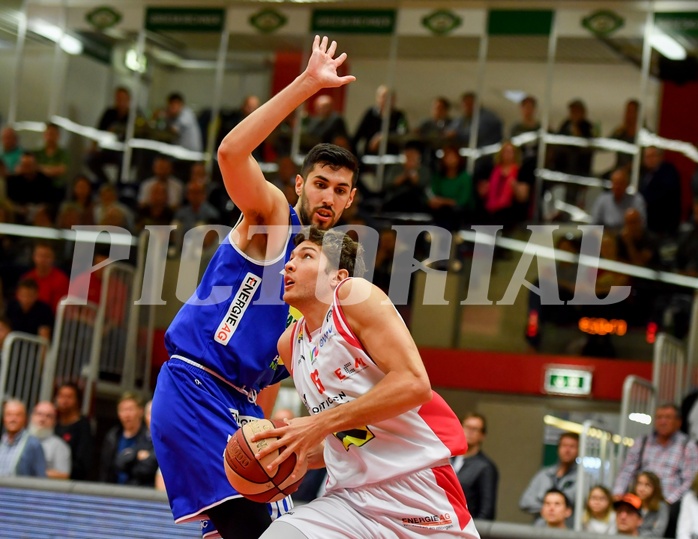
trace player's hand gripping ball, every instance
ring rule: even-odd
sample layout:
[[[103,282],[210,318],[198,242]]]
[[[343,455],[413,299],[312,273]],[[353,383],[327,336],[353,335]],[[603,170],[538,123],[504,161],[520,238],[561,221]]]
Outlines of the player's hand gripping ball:
[[[296,465],[297,455],[293,454],[275,469],[270,471],[266,467],[286,448],[282,447],[259,460],[254,456],[278,438],[273,437],[260,440],[254,443],[249,440],[256,434],[263,431],[285,426],[282,422],[263,419],[255,421],[248,422],[231,437],[226,447],[224,458],[224,464],[227,477],[230,483],[237,492],[250,500],[263,503],[277,501],[296,491],[306,472],[306,466],[302,468],[300,476],[293,481],[290,476]]]

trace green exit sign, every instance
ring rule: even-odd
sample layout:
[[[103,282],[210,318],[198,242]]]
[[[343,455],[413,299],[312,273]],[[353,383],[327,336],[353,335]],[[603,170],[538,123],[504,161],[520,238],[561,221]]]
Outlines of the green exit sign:
[[[544,390],[546,393],[555,394],[577,396],[585,396],[591,394],[592,377],[592,372],[587,370],[553,367],[547,367],[545,373]]]

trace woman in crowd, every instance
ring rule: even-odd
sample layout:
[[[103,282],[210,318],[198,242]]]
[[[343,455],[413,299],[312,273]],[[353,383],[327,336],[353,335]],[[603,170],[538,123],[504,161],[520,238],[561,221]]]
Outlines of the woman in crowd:
[[[642,511],[643,521],[638,531],[640,536],[649,537],[663,537],[666,529],[669,518],[669,508],[664,499],[660,480],[657,475],[652,472],[646,471],[642,471],[638,475],[633,488],[634,493],[642,500]]]
[[[474,193],[471,175],[467,172],[464,159],[460,154],[457,146],[446,146],[443,150],[443,155],[438,165],[437,173],[433,175],[428,193],[428,203],[436,225],[452,230],[457,230],[468,221],[467,213],[474,208]]]
[[[682,499],[680,512],[678,518],[676,539],[694,539],[698,538],[698,473],[691,486],[691,489],[686,493]]]
[[[613,500],[612,495],[608,488],[601,485],[597,485],[590,490],[585,508],[585,512],[583,518],[583,530],[588,532],[604,534],[616,534],[616,525],[615,512],[613,509]]]
[[[479,181],[478,190],[480,196],[483,200],[488,219],[491,224],[503,225],[505,234],[515,225],[517,215],[516,211],[517,203],[522,203],[528,201],[529,186],[518,181],[518,176],[520,165],[520,152],[511,142],[505,141],[495,159],[495,166],[487,180]]]

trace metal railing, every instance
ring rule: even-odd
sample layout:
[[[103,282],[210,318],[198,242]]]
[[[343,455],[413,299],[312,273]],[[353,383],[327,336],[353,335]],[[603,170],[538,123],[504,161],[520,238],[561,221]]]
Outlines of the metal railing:
[[[682,341],[664,333],[660,333],[657,337],[653,352],[653,377],[652,381],[657,391],[657,400],[661,403],[672,403],[680,405],[688,390],[690,381],[688,376],[687,355],[685,347]]]
[[[636,376],[628,376],[624,381],[621,406],[619,433],[622,439],[628,438],[633,439],[651,433],[653,415],[656,408],[656,396],[657,392],[655,386],[649,381]],[[628,446],[623,443],[619,449],[618,462],[622,463],[625,458]]]
[[[41,389],[40,385],[42,367],[49,345],[45,338],[22,332],[11,332],[6,336],[0,355],[0,403],[10,398],[22,400],[30,411],[40,399]]]

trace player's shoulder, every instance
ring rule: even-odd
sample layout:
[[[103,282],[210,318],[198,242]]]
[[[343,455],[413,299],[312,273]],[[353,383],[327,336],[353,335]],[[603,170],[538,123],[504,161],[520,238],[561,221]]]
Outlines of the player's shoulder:
[[[366,279],[357,277],[347,279],[340,284],[337,293],[337,300],[343,309],[355,307],[362,308],[372,304],[377,304],[389,302],[387,295],[379,288]]]

